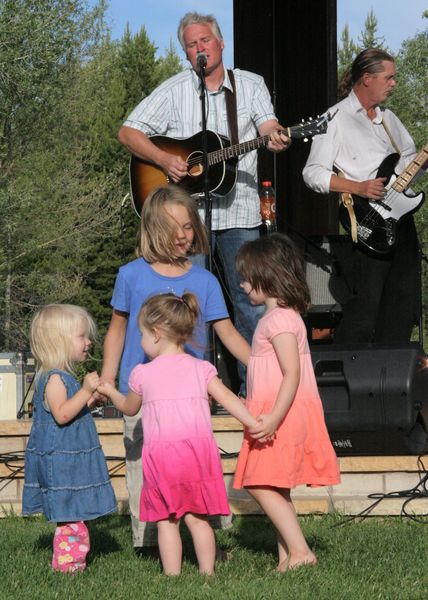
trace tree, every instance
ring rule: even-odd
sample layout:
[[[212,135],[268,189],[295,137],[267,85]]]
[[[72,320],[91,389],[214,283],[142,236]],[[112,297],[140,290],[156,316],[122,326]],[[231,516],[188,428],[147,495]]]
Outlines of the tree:
[[[358,52],[358,48],[352,39],[349,35],[349,28],[346,23],[341,35],[341,44],[339,44],[337,52],[338,68],[338,81],[340,81],[346,69],[348,69]]]
[[[98,42],[105,2],[101,2],[90,12],[83,3],[60,0],[5,0],[0,5],[0,70],[1,74],[0,99],[1,172],[0,177],[0,309],[3,319],[1,344],[3,349],[9,350],[25,343],[28,315],[32,307],[50,300],[63,301],[74,296],[83,279],[82,259],[89,245],[88,233],[107,223],[109,207],[105,203],[105,181],[89,181],[85,176],[85,152],[76,119],[76,103],[70,102],[65,110],[64,97],[70,99],[77,72]]]
[[[355,43],[353,39],[349,37],[349,27],[346,23],[341,35],[341,41],[338,46],[337,56],[338,66],[338,81],[339,87],[343,75],[350,67],[354,59],[363,49],[371,47],[381,48],[386,51],[389,51],[385,43],[385,38],[377,35],[378,23],[377,18],[372,10],[365,19],[364,29],[360,33],[358,40],[359,43]]]
[[[365,29],[361,33],[358,39],[360,43],[359,45],[358,52],[366,48],[381,48],[387,51],[389,50],[385,44],[385,39],[382,35],[381,37],[377,36],[378,21],[372,9],[367,16],[365,22]]]

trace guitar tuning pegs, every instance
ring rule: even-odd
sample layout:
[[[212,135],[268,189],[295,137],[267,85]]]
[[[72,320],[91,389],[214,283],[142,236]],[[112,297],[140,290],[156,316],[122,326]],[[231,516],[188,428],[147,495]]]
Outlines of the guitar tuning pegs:
[[[308,142],[308,138],[306,136],[303,140],[304,142]]]

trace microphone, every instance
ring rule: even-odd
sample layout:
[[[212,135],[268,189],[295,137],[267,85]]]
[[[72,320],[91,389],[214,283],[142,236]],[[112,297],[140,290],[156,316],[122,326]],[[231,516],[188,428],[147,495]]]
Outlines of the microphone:
[[[207,64],[207,57],[205,53],[203,52],[198,52],[196,61],[199,68],[200,69],[205,68]]]

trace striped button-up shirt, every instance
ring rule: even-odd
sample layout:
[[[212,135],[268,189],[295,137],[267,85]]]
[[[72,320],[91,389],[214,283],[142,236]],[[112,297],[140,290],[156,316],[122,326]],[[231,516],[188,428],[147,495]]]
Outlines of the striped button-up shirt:
[[[199,78],[192,69],[187,69],[164,82],[147,97],[142,100],[125,121],[124,125],[140,130],[147,135],[166,135],[173,138],[187,138],[202,130],[201,113],[201,102],[199,96]],[[220,230],[234,228],[249,228],[257,226],[261,223],[257,176],[257,153],[255,150],[239,156],[236,186],[225,196],[212,195],[212,230]],[[238,131],[239,142],[250,141],[258,136],[258,127],[267,120],[276,119],[268,90],[262,77],[246,71],[235,69]],[[224,83],[218,91],[208,92],[206,105],[207,111],[207,128],[221,135],[229,137],[228,123],[225,96],[225,88],[232,89],[226,69]]]

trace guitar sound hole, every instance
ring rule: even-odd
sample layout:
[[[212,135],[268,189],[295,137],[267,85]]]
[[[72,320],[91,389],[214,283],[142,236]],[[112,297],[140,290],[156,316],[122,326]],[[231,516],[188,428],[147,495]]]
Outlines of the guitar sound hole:
[[[202,175],[204,171],[202,160],[202,152],[192,152],[188,157],[187,161],[189,166],[188,171],[188,175],[192,177],[198,177]]]

